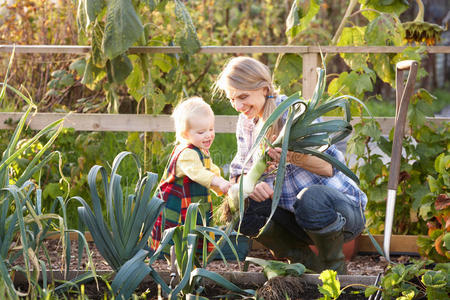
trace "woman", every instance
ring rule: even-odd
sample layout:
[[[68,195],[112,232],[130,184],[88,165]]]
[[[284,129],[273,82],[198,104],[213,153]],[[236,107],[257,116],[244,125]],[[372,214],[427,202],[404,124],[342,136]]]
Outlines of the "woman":
[[[288,258],[292,262],[300,262],[310,269],[320,272],[325,269],[333,269],[345,274],[345,258],[342,251],[342,244],[357,237],[364,230],[365,220],[363,211],[367,202],[367,197],[352,180],[326,162],[316,157],[293,152],[289,152],[285,178],[278,207],[272,219],[264,232],[257,237],[260,228],[264,226],[270,213],[274,176],[266,176],[264,180],[256,185],[252,194],[250,195],[241,225],[241,233],[255,238],[272,251],[275,256]],[[240,112],[236,132],[238,147],[237,153],[231,164],[230,171],[230,181],[237,181],[243,169],[245,174],[251,167],[252,159],[247,165],[243,165],[247,154],[252,146],[262,124],[286,97],[276,92],[271,81],[271,73],[267,66],[252,58],[246,57],[237,57],[230,60],[217,79],[214,90],[224,92],[235,110]],[[285,121],[285,117],[277,121],[267,134],[267,138],[272,139],[277,136]],[[343,162],[343,154],[332,145],[325,151]],[[267,152],[275,163],[279,160],[281,149],[276,147]],[[309,249],[309,244],[314,244],[318,249],[318,257]]]

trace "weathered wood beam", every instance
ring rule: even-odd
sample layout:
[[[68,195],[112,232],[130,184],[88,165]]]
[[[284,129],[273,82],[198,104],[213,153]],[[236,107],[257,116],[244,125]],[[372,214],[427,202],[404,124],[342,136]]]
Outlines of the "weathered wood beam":
[[[220,54],[263,53],[353,53],[400,53],[407,47],[385,46],[297,46],[275,45],[267,45],[265,46],[202,46],[199,53],[210,54]],[[28,54],[32,53],[51,54],[59,54],[63,53],[72,54],[82,54],[90,52],[90,46],[66,45],[0,45],[0,53],[11,53],[14,48],[17,54]],[[139,46],[129,48],[128,53],[181,53],[181,47],[177,46]],[[427,53],[450,53],[450,46],[429,46],[424,48]]]
[[[115,132],[126,131],[131,132],[135,131],[140,132],[174,132],[173,122],[169,115],[147,115],[125,114],[94,114],[72,113],[68,114],[60,113],[38,113],[30,115],[28,122],[29,129],[40,130],[52,122],[65,117],[64,127],[69,128],[73,128],[77,131],[110,131]],[[216,115],[216,132],[221,133],[234,133],[237,121],[237,115]],[[20,112],[0,112],[0,129],[13,129],[22,115]],[[394,125],[394,117],[377,117],[376,119],[380,124],[382,133],[387,135]],[[428,122],[439,124],[450,121],[450,118],[442,118],[428,118]],[[352,124],[360,122],[360,117],[353,117]],[[325,120],[337,119],[337,117],[324,117]]]

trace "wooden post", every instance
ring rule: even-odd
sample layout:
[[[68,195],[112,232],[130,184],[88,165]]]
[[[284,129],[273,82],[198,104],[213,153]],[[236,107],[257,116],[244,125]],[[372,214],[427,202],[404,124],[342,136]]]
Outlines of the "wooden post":
[[[317,81],[317,72],[316,70],[319,65],[319,55],[316,53],[306,53],[302,54],[303,60],[303,80],[302,95],[305,99],[309,99],[312,97]]]

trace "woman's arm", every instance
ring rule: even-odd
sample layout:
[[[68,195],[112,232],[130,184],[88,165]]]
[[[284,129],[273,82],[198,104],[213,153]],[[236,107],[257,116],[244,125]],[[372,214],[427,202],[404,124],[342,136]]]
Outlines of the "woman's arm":
[[[313,156],[290,151],[288,151],[287,158],[288,163],[290,163],[302,168],[310,172],[323,176],[329,177],[333,176],[333,169],[332,165],[325,161],[317,157]],[[275,163],[278,163],[281,153],[281,148],[277,147],[267,151],[268,155],[272,158]]]
[[[288,151],[288,162],[318,175],[330,177],[333,176],[333,168],[331,164],[325,161],[320,158],[310,155],[294,152]]]

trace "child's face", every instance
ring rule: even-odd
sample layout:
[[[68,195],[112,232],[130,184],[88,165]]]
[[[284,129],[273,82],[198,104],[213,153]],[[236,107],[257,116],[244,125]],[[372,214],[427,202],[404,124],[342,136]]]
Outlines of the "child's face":
[[[200,116],[189,121],[189,129],[185,133],[185,138],[188,142],[201,149],[208,150],[211,146],[213,142],[215,137],[214,120],[214,116],[209,114],[208,115]]]

